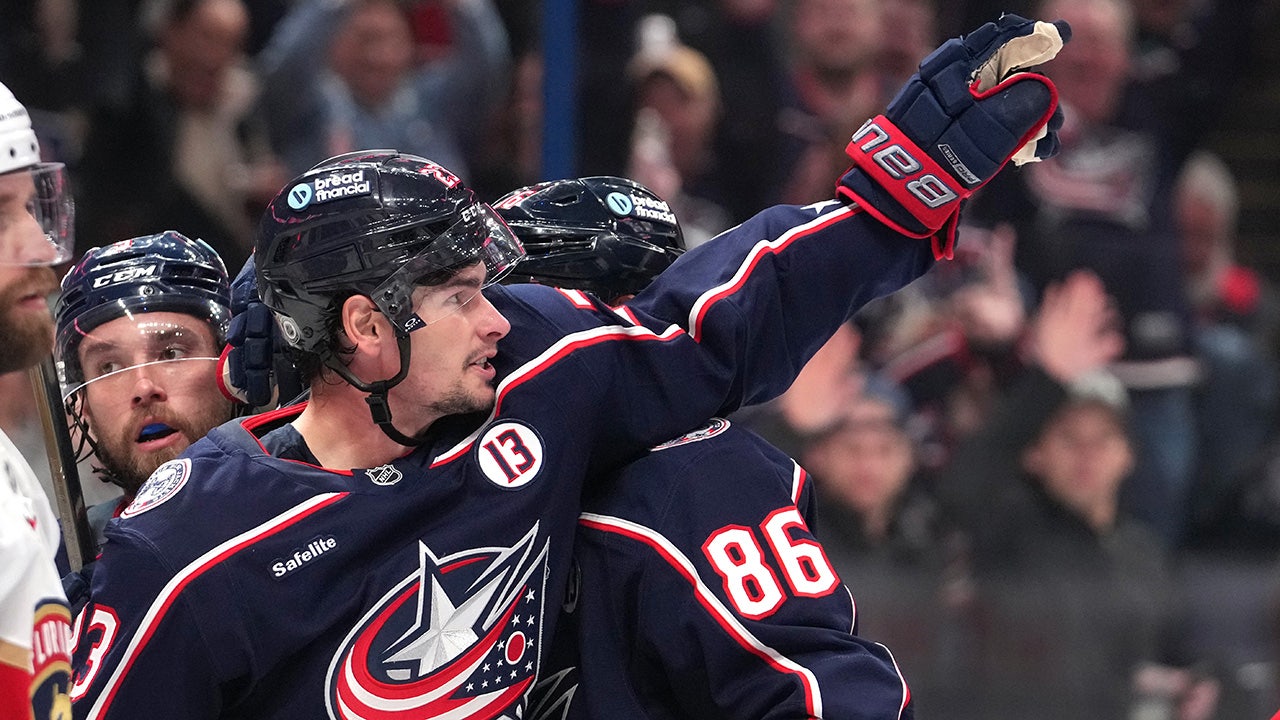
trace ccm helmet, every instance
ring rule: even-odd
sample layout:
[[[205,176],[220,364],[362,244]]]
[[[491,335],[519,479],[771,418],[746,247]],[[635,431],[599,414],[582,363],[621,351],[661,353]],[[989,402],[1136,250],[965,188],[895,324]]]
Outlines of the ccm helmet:
[[[167,232],[120,241],[104,247],[91,248],[64,276],[55,310],[57,355],[61,364],[64,386],[75,387],[86,382],[77,351],[81,340],[97,327],[116,318],[160,311],[184,313],[205,321],[212,327],[219,348],[224,341],[230,318],[230,285],[227,271],[221,257],[204,241],[190,239],[175,231]]]
[[[507,279],[518,282],[533,282],[589,291],[606,300],[625,294],[636,294],[685,250],[681,229],[668,204],[643,185],[624,178],[601,176],[541,183],[508,193],[493,205],[520,239],[528,255]]]
[[[206,323],[213,332],[216,347],[222,347],[230,318],[230,292],[228,275],[221,257],[203,241],[189,239],[174,230],[91,248],[64,276],[55,310],[56,331],[55,354],[64,395],[65,408],[73,423],[76,460],[81,461],[99,450],[84,414],[84,394],[78,391],[89,381],[80,360],[79,345],[99,326],[122,317],[134,318],[151,312],[173,312],[186,314]],[[105,468],[99,468],[105,479],[130,489],[126,483]]]

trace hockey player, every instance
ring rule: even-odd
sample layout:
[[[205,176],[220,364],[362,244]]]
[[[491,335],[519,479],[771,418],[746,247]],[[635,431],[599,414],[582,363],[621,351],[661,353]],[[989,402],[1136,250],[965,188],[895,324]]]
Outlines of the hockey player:
[[[797,463],[753,433],[722,418],[714,418],[696,430],[659,445],[586,491],[574,547],[574,568],[551,658],[532,708],[535,718],[766,717],[902,717],[910,700],[908,689],[886,647],[856,637],[854,603],[811,531],[815,497],[808,476]],[[617,177],[550,182],[514,192],[493,204],[525,246],[528,255],[512,273],[521,279],[555,285],[575,299],[585,289],[616,305],[626,301],[675,259],[683,249],[679,225],[621,215],[608,200],[616,194],[661,203],[649,190]]]
[[[1061,45],[1055,27],[1008,16],[933,54],[890,111],[859,131],[849,149],[855,165],[837,185],[840,198],[806,207],[778,206],[682,256],[620,313],[586,296],[571,298],[548,286],[493,284],[522,254],[514,235],[453,173],[421,157],[373,150],[330,159],[287,185],[264,214],[255,251],[259,288],[310,385],[309,402],[223,425],[155,472],[109,530],[88,606],[80,616],[73,693],[77,718],[524,717],[561,604],[584,479],[602,477],[651,446],[743,404],[764,401],[785,389],[808,356],[859,306],[922,275],[949,246],[960,202],[1027,144],[1029,154],[1053,152],[1054,91],[1043,77],[1025,72],[1004,80],[1002,45],[1029,66]],[[617,207],[640,218],[668,216],[669,209],[618,196]],[[985,66],[993,77],[969,82]]]
[[[63,718],[70,710],[69,613],[53,560],[60,541],[56,517],[33,471],[7,436],[0,430],[0,718]],[[26,110],[5,86],[0,85],[0,373],[29,369],[49,353],[54,336],[47,298],[58,288],[52,266],[69,260],[73,245],[71,197],[62,163],[41,163],[38,144]]]
[[[202,240],[192,240],[173,230],[91,248],[63,278],[57,306],[55,355],[60,364],[68,413],[84,454],[77,461],[94,454],[100,465],[93,467],[103,481],[120,486],[122,497],[89,508],[89,519],[99,546],[105,524],[130,504],[143,481],[164,462],[173,459],[212,428],[232,418],[233,405],[219,393],[215,368],[229,321],[229,279],[221,257]]]

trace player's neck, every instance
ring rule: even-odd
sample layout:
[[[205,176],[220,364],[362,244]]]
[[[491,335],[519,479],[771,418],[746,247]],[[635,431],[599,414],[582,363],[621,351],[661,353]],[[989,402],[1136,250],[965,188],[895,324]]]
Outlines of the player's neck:
[[[325,392],[316,394],[313,387],[313,395],[307,406],[294,422],[294,427],[302,436],[313,454],[322,466],[335,469],[368,468],[386,464],[406,454],[410,449],[393,441],[373,422],[369,408],[362,398],[349,393],[334,394]]]

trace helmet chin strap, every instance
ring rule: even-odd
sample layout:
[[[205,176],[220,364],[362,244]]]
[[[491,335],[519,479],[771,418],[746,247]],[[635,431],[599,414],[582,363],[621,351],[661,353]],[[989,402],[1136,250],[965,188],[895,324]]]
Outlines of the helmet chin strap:
[[[354,387],[369,394],[365,399],[369,406],[372,419],[390,439],[404,446],[417,446],[426,442],[426,437],[406,436],[394,427],[392,416],[388,401],[388,392],[406,377],[408,371],[410,358],[410,348],[409,335],[401,330],[395,329],[400,356],[400,368],[396,375],[388,379],[372,382],[365,382],[356,377],[350,372],[349,368],[338,360],[335,354],[329,352],[324,359],[324,364],[332,369]]]

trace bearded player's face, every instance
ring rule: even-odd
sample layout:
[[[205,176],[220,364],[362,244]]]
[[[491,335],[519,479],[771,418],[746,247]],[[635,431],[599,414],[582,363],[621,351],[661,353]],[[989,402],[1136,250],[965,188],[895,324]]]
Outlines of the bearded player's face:
[[[17,172],[0,175],[0,335],[4,340],[0,345],[0,372],[11,372],[29,367],[51,351],[53,336],[53,323],[47,299],[58,287],[55,271],[45,263],[56,261],[56,254],[47,243],[39,222],[32,211],[36,198],[36,188],[29,172]]]
[[[77,350],[87,383],[83,386],[85,415],[97,442],[97,453],[116,481],[131,496],[159,465],[180,455],[190,444],[232,417],[232,406],[217,389],[216,364],[220,349],[212,329],[206,322],[184,313],[153,312],[117,318],[94,329],[81,342]]]

